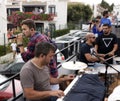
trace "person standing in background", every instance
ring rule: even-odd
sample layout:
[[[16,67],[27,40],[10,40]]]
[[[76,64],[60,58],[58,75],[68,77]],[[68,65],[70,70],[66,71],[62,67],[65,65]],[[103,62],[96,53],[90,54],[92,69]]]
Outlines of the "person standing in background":
[[[107,25],[111,26],[111,22],[109,18],[108,20],[109,15],[108,11],[104,11],[103,13],[103,17],[102,17],[100,22],[102,27],[104,24],[109,24]]]
[[[47,34],[48,38],[52,39],[51,38],[51,34],[49,30]]]
[[[110,57],[115,55],[115,51],[116,52],[118,48],[118,44],[116,35],[112,33],[111,32],[111,26],[108,25],[110,24],[104,24],[103,27],[103,34],[102,34],[99,36],[98,37],[96,40],[95,47],[96,52],[98,53],[100,57],[102,57],[106,59]],[[113,59],[111,59],[107,61],[108,63],[113,64]]]
[[[98,37],[98,35],[102,34],[102,28],[100,23],[101,17],[102,16],[97,16],[96,18],[92,20],[92,24],[90,28],[90,31],[95,34],[96,37]]]
[[[13,54],[13,61],[15,59],[16,51],[17,46],[16,39],[15,37],[13,40],[12,38],[12,41],[11,46],[10,44]]]
[[[100,21],[101,21],[101,16],[97,16],[96,19],[96,31],[97,37],[103,33],[102,28]]]

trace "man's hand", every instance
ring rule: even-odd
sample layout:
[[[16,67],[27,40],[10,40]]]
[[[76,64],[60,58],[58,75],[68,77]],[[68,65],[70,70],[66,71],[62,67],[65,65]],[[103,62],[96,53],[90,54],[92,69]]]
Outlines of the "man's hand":
[[[105,59],[102,57],[100,57],[100,62],[103,63],[105,62]]]
[[[17,44],[22,44],[23,42],[23,34],[21,33],[17,35]]]
[[[110,56],[114,56],[114,52],[112,51],[107,54]]]
[[[70,74],[66,76],[64,76],[64,81],[72,81],[75,77],[75,75],[74,74]]]
[[[54,90],[56,91],[51,91],[50,95],[52,96],[56,96],[60,98],[60,97],[64,96],[64,92],[61,90]]]
[[[104,58],[106,55],[107,54],[96,54],[99,56]]]

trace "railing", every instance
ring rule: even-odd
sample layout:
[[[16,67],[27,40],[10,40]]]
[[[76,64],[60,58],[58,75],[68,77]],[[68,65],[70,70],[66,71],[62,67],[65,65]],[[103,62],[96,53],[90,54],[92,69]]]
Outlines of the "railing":
[[[17,93],[16,95],[15,88],[15,82],[14,81],[17,76],[19,76],[19,73],[15,74],[14,76],[12,76],[6,80],[1,83],[0,82],[0,86],[10,81],[12,81],[12,85],[13,97],[16,97]]]
[[[16,94],[15,90],[16,92],[15,87],[15,81],[14,83],[15,78],[19,76],[20,73],[18,73],[13,76],[9,78],[5,81],[1,83],[0,82],[0,86],[6,83],[7,82],[12,81],[12,86],[13,94],[13,98],[12,98],[7,101],[15,101],[20,98],[22,97],[23,93],[21,92],[20,94]],[[69,61],[70,60],[76,56],[77,54],[77,53],[76,49],[77,51],[76,47],[73,48],[75,48],[73,54],[66,59],[65,62]],[[66,49],[69,48],[74,45],[75,46],[77,42],[78,43],[80,42],[78,40],[73,43],[74,44],[69,45],[58,52],[55,54],[57,54]],[[61,67],[62,63],[60,63],[57,67],[58,70],[60,67]],[[19,100],[22,101],[24,100]],[[79,48],[79,47],[78,46],[78,48]]]

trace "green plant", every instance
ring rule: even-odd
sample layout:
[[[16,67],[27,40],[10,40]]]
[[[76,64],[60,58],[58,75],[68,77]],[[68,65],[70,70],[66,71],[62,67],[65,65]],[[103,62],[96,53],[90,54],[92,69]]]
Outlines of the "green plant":
[[[9,62],[8,60],[4,60],[0,62],[0,64],[10,63]]]
[[[61,29],[63,30],[58,30],[54,31],[53,38],[55,38],[66,34],[69,33],[70,30],[68,29]]]
[[[0,45],[0,56],[2,56],[8,53],[12,52],[10,46],[10,42],[8,45],[4,46],[5,45]]]
[[[6,55],[5,54],[5,52],[6,50],[4,45],[0,45],[0,56]]]

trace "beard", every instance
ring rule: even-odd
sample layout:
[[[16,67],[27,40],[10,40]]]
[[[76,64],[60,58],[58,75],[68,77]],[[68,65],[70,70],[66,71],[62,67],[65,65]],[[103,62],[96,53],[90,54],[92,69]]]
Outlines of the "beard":
[[[95,45],[95,42],[96,41],[92,42],[93,46]]]
[[[108,32],[104,32],[104,34],[108,34]]]

